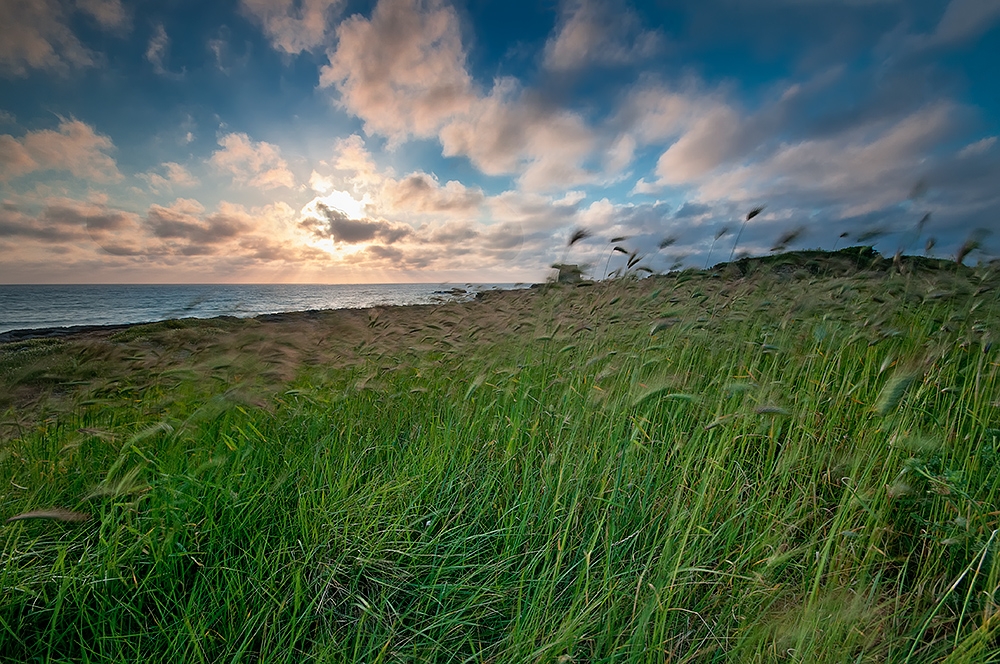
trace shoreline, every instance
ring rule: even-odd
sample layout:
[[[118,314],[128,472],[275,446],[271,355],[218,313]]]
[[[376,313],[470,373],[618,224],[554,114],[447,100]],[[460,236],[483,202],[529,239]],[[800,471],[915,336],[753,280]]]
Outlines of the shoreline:
[[[276,323],[289,322],[295,319],[313,319],[346,312],[362,312],[377,309],[419,308],[449,304],[464,304],[483,300],[487,293],[501,293],[513,291],[530,290],[537,288],[539,284],[532,284],[528,288],[518,289],[489,289],[475,292],[453,293],[452,297],[435,303],[422,303],[379,305],[364,307],[346,307],[330,309],[310,309],[258,314],[244,317],[223,314],[209,317],[186,317],[127,323],[90,324],[67,326],[53,326],[34,328],[21,328],[0,332],[0,346],[35,339],[55,339],[90,334],[101,336],[143,325],[153,325],[175,321],[198,321],[206,323],[217,320],[244,321],[256,321],[268,323]]]
[[[87,324],[64,326],[49,326],[34,328],[18,328],[0,332],[0,345],[36,339],[53,339],[88,334],[112,333],[138,326],[151,325],[173,321],[210,321],[222,319],[269,322],[287,322],[290,318],[303,317],[312,318],[339,312],[357,312],[380,308],[418,307],[457,303],[465,303],[482,299],[485,293],[512,290],[526,290],[536,288],[539,284],[532,284],[525,288],[498,289],[494,288],[476,290],[455,288],[448,291],[435,292],[442,298],[439,302],[400,304],[379,304],[362,307],[344,307],[328,309],[307,309],[257,314],[249,316],[234,316],[226,314],[204,317],[191,316],[166,318],[154,320],[125,323]]]

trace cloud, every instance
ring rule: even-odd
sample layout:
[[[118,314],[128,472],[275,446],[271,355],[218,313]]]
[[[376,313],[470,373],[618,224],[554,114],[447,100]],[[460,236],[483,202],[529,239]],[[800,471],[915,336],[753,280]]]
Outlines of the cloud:
[[[32,69],[66,74],[73,68],[84,68],[96,65],[100,57],[83,45],[70,26],[75,10],[85,13],[101,30],[123,32],[129,25],[128,15],[119,0],[45,0],[8,0],[0,3],[0,75],[8,77],[26,77]]]
[[[324,176],[313,170],[310,176],[309,183],[310,188],[317,193],[326,193],[333,189],[335,186],[329,178]]]
[[[986,33],[1000,17],[1000,3],[995,0],[951,0],[932,34],[918,38],[918,45],[923,46],[946,46],[970,42]]]
[[[657,32],[642,30],[640,18],[626,7],[597,0],[568,0],[564,2],[556,34],[547,41],[544,49],[543,64],[549,70],[560,72],[580,69],[588,65],[626,65],[652,56],[662,49],[663,39]]]
[[[488,175],[518,175],[521,186],[538,191],[595,182],[606,176],[585,164],[600,149],[603,153],[603,171],[615,172],[631,162],[635,145],[631,137],[601,139],[580,113],[553,104],[509,77],[496,80],[486,95],[477,89],[468,70],[457,12],[439,0],[379,0],[369,19],[357,14],[343,21],[337,29],[338,46],[328,51],[329,63],[321,69],[321,86],[333,87],[339,94],[339,104],[364,122],[365,132],[389,137],[389,148],[408,139],[438,137],[444,156],[467,156],[475,167]]]
[[[48,130],[30,131],[19,139],[8,134],[0,135],[0,182],[8,180],[37,171],[50,170],[65,170],[82,179],[103,183],[120,181],[122,177],[114,160],[108,153],[114,150],[114,145],[109,137],[95,133],[92,127],[75,119],[61,119],[58,131]]]
[[[939,102],[913,112],[892,123],[881,122],[849,129],[833,137],[809,139],[781,144],[765,158],[737,166],[701,181],[698,188],[707,199],[748,200],[770,195],[793,194],[802,201],[814,204],[849,204],[873,209],[905,199],[922,169],[920,164],[926,154],[954,134],[959,124],[962,109],[948,102]]]
[[[372,156],[365,146],[364,140],[356,133],[346,138],[338,139],[333,146],[333,158],[330,165],[335,169],[348,173],[350,181],[362,190],[379,185],[384,180],[384,176],[380,173]]]
[[[997,142],[997,136],[990,136],[970,144],[961,149],[958,153],[958,158],[963,158],[981,154],[988,152]]]
[[[168,207],[152,205],[147,214],[147,222],[154,236],[165,239],[183,239],[203,252],[209,248],[204,245],[214,245],[238,237],[251,229],[254,225],[244,214],[220,212],[205,216],[203,207],[196,201],[188,199],[178,199]]]
[[[16,77],[26,77],[31,68],[66,73],[72,67],[87,67],[95,65],[95,56],[82,44],[69,27],[69,12],[59,0],[33,0],[29,1],[0,1],[0,74]]]
[[[186,168],[175,162],[164,162],[161,166],[165,173],[164,175],[151,171],[136,175],[147,182],[151,191],[155,193],[163,193],[178,188],[196,187],[199,182]]]
[[[17,140],[12,135],[0,135],[0,181],[6,181],[10,179],[40,169],[39,165],[32,157],[22,142]]]
[[[617,110],[614,124],[634,136],[639,145],[658,143],[677,136],[705,111],[719,103],[717,96],[707,94],[699,90],[695,84],[691,83],[677,91],[661,83],[647,81],[629,90]]]
[[[156,25],[148,43],[145,55],[146,60],[152,64],[154,72],[158,75],[170,78],[180,78],[183,74],[183,70],[179,72],[170,71],[166,66],[165,61],[169,52],[170,44],[170,40],[162,23]]]
[[[96,203],[65,199],[50,199],[37,214],[28,214],[17,205],[9,204],[0,209],[0,241],[6,238],[19,240],[20,255],[37,254],[39,248],[49,252],[56,251],[68,257],[66,266],[72,267],[72,260],[98,260],[111,256],[141,258],[149,268],[176,264],[177,257],[215,256],[228,260],[279,261],[315,260],[321,254],[304,244],[294,222],[295,215],[291,208],[281,203],[251,209],[223,201],[214,212],[207,212],[198,201],[179,198],[167,206],[153,205],[142,215]]]
[[[673,248],[703,257],[711,243],[714,230],[740,219],[752,205],[767,203],[767,212],[749,225],[739,247],[756,253],[767,252],[779,236],[793,228],[803,227],[807,243],[831,247],[843,231],[855,235],[877,227],[885,232],[875,248],[891,253],[912,243],[913,227],[926,212],[932,213],[923,238],[934,234],[943,253],[952,252],[969,228],[990,227],[1000,211],[1000,194],[992,183],[1000,176],[1000,150],[989,136],[957,148],[950,146],[968,124],[970,110],[942,99],[891,119],[876,116],[866,122],[817,135],[806,135],[795,138],[772,135],[749,152],[685,183],[690,200],[672,216],[673,228],[688,232],[686,241]],[[909,200],[915,181],[926,182],[929,192],[919,201]]]
[[[138,215],[128,212],[110,209],[106,206],[63,199],[56,199],[49,202],[38,215],[34,216],[25,213],[16,206],[7,205],[0,209],[0,238],[18,238],[38,241],[48,245],[66,244],[76,246],[92,241],[99,245],[108,244],[117,248],[116,236],[131,229],[138,229]]]
[[[337,141],[329,165],[339,173],[322,174],[314,170],[310,177],[310,186],[320,195],[349,189],[364,200],[365,206],[377,215],[389,215],[404,218],[423,215],[444,216],[466,218],[475,213],[485,200],[485,195],[480,187],[469,187],[456,180],[441,184],[435,175],[421,171],[415,171],[397,179],[391,171],[380,171],[361,137],[356,134]],[[324,202],[329,198],[321,195],[308,204],[305,209],[313,211],[313,206]]]
[[[723,105],[719,105],[694,120],[686,132],[662,154],[657,163],[656,170],[660,184],[681,184],[691,182],[720,165],[730,158],[739,154],[744,144],[742,139],[746,135],[742,130],[740,116],[732,109]]]
[[[129,17],[120,0],[76,0],[76,7],[93,18],[103,29],[121,29],[127,27],[129,21]]]
[[[412,137],[439,137],[444,156],[467,156],[480,171],[491,175],[520,174],[522,185],[537,191],[595,181],[599,176],[581,165],[597,146],[593,132],[578,113],[551,105],[523,90],[513,78],[498,79],[489,94],[479,94],[468,71],[457,12],[438,0],[379,0],[369,20],[356,14],[338,26],[338,46],[329,53],[329,64],[322,69],[321,86],[332,86],[340,93],[339,105],[363,120],[366,132],[388,136],[391,146]]]
[[[280,155],[278,146],[263,141],[254,142],[244,133],[231,133],[219,138],[218,143],[223,149],[214,152],[209,161],[218,171],[230,174],[236,182],[254,187],[266,189],[281,187],[295,188],[295,179],[286,162]]]
[[[399,180],[387,179],[381,191],[381,197],[389,210],[399,212],[438,213],[472,213],[486,200],[483,191],[477,187],[470,188],[455,180],[449,181],[442,186],[435,176],[422,172],[415,172]]]
[[[241,205],[222,201],[215,212],[207,213],[199,202],[188,199],[178,199],[167,206],[152,205],[147,212],[144,227],[146,231],[144,254],[151,256],[206,256],[223,257],[236,261],[247,259],[274,261],[298,260],[312,254],[310,249],[294,242],[293,223],[294,212],[287,204],[280,203],[249,209]]]
[[[560,108],[554,108],[523,92],[511,78],[498,82],[489,96],[477,101],[466,115],[457,118],[441,129],[440,136],[444,156],[467,156],[475,167],[489,175],[520,173],[520,183],[524,188],[535,191],[568,187],[595,181],[598,175],[580,166],[598,145],[596,134],[578,113]]]
[[[273,48],[294,55],[324,45],[327,40],[329,23],[340,13],[344,0],[241,0],[241,6],[244,12],[261,25]]]
[[[233,37],[229,27],[224,25],[219,27],[214,38],[209,39],[206,43],[206,48],[212,55],[216,68],[225,75],[229,76],[235,67],[245,70],[250,61],[252,54],[252,49],[249,42],[244,43],[242,55],[237,56],[233,47]]]
[[[357,14],[343,21],[337,28],[338,45],[328,53],[329,63],[321,68],[320,87],[333,86],[340,93],[340,106],[365,121],[365,132],[382,134],[397,142],[411,136],[430,137],[451,118],[468,110],[476,99],[471,78],[466,68],[466,55],[462,46],[458,17],[454,9],[437,0],[379,0],[369,20]]]
[[[712,208],[709,206],[704,204],[691,202],[685,202],[673,215],[675,219],[696,217],[704,215],[710,212]]]
[[[299,224],[316,238],[328,238],[340,243],[355,244],[366,242],[377,242],[383,244],[393,244],[411,233],[412,229],[404,225],[391,223],[383,219],[351,219],[343,211],[320,204],[317,209],[322,218],[307,216]]]
[[[452,180],[442,184],[434,174],[418,171],[398,177],[389,169],[379,170],[359,135],[338,140],[333,156],[323,163],[335,169],[330,173],[315,171],[312,181],[322,193],[302,209],[299,227],[330,253],[332,262],[382,270],[443,270],[482,275],[484,269],[512,268],[515,258],[527,264],[548,266],[554,258],[548,254],[565,243],[560,228],[573,222],[586,195],[578,190],[558,199],[543,195],[511,191],[488,197],[482,190]],[[360,212],[355,206],[335,204],[346,196],[345,189],[355,192],[351,196],[363,196],[366,203]]]

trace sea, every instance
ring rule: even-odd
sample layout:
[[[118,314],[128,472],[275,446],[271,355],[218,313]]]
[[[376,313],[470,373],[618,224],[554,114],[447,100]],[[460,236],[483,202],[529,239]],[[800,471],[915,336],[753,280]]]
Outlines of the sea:
[[[208,318],[220,316],[253,317],[258,315],[297,311],[372,307],[377,306],[425,304],[474,298],[481,291],[521,287],[525,284],[441,284],[420,283],[410,284],[320,285],[0,285],[0,334],[14,330],[142,323],[189,317]]]

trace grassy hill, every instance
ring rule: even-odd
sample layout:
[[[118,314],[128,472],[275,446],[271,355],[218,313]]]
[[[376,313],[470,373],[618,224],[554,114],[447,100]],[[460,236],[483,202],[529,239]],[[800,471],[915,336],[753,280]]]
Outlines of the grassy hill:
[[[475,302],[239,319],[184,320],[0,345],[0,517],[19,517],[0,529],[0,658],[32,660],[447,662],[1000,662],[1000,354],[999,270],[909,257],[894,262],[857,247],[834,253],[798,252],[655,277],[487,293]]]

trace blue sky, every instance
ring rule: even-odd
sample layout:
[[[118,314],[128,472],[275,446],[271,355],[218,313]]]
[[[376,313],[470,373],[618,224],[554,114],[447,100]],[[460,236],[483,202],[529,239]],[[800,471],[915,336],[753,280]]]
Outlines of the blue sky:
[[[762,254],[793,233],[789,248],[835,248],[868,234],[884,254],[899,250],[948,257],[970,236],[983,242],[972,261],[992,258],[1000,244],[1000,85],[994,72],[1000,57],[1000,0],[681,0],[670,2],[435,0],[273,0],[134,2],[119,0],[0,0],[0,283],[366,282],[453,281],[504,282],[541,280],[555,261],[585,263],[593,276],[602,276],[614,236],[651,271],[728,260],[745,213],[762,204],[766,209],[747,224],[735,252]],[[568,248],[567,238],[580,227],[592,235]],[[611,270],[626,258],[614,253]]]

